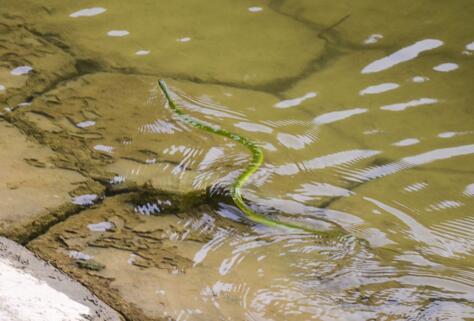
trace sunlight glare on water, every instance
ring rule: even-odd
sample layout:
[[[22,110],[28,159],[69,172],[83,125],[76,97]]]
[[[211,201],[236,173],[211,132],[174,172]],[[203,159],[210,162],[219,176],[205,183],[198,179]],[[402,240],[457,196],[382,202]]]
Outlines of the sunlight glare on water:
[[[38,100],[13,112],[21,118],[31,111],[45,131],[59,125],[63,136],[81,137],[86,149],[98,153],[90,170],[92,178],[100,169],[114,174],[109,183],[117,187],[130,183],[172,193],[207,192],[209,207],[175,215],[180,229],[155,242],[172,245],[175,252],[190,260],[185,272],[136,264],[137,254],[116,246],[107,258],[117,267],[102,271],[117,292],[150,318],[164,317],[185,320],[474,320],[474,120],[472,80],[474,74],[473,1],[437,2],[422,0],[382,3],[373,0],[336,2],[323,0],[250,1],[88,1],[86,5],[75,1],[43,0],[43,9],[35,11],[35,4],[23,5],[25,20],[76,59],[74,76],[54,93],[61,103],[48,96],[44,108]],[[173,98],[195,119],[254,140],[264,151],[265,163],[243,188],[243,196],[253,210],[273,218],[332,233],[313,235],[298,230],[271,228],[248,222],[229,198],[229,187],[249,163],[249,150],[233,141],[185,124],[171,110],[156,83],[162,77],[168,82]],[[173,203],[145,201],[134,209],[136,216],[164,220],[163,209]],[[11,68],[11,76],[24,77],[42,73],[47,64]],[[17,84],[0,70],[0,96]],[[116,224],[105,222],[92,226],[95,233],[108,233]]]

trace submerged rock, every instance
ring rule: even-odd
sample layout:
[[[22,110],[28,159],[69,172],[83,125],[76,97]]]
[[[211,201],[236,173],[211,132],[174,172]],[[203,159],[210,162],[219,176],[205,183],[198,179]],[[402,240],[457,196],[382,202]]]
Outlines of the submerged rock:
[[[0,103],[6,103],[10,109],[22,107],[25,102],[29,102],[32,97],[42,92],[53,85],[54,83],[71,76],[77,72],[74,63],[74,58],[56,43],[47,39],[35,31],[18,16],[13,15],[14,10],[9,10],[10,4],[1,3],[7,6],[0,15],[0,41],[2,45],[0,48],[0,55],[2,59],[0,63],[0,82],[1,86]]]
[[[76,172],[55,167],[51,159],[56,156],[51,150],[28,139],[16,129],[4,122],[0,121],[0,158],[2,162],[2,167],[0,173],[0,179],[3,183],[0,187],[0,234],[22,241],[29,239],[51,224],[70,214],[75,209],[75,205],[71,203],[71,193],[96,190],[99,194],[102,188],[90,181],[84,176]]]
[[[324,40],[319,38],[317,31],[312,30],[294,19],[265,8],[260,12],[249,11],[248,4],[238,3],[228,0],[209,0],[204,10],[200,1],[188,1],[185,6],[179,2],[156,3],[152,2],[132,3],[122,0],[107,4],[105,13],[92,16],[88,14],[100,8],[83,8],[55,0],[39,5],[32,1],[23,10],[23,14],[33,10],[31,18],[40,32],[56,34],[70,44],[71,49],[77,56],[103,62],[104,68],[130,70],[145,74],[159,74],[179,77],[183,79],[196,79],[200,82],[235,84],[241,87],[255,87],[282,80],[299,76],[315,58],[319,57],[324,51]],[[112,22],[119,30],[103,29]],[[71,17],[71,7],[80,9]],[[162,30],[162,26],[168,26],[166,31]],[[148,55],[135,54],[137,51]],[[130,11],[138,14],[130,15]],[[291,59],[298,55],[298,59]]]
[[[172,195],[146,194],[133,193],[108,198],[95,208],[88,209],[52,227],[48,232],[29,243],[29,247],[45,259],[52,262],[87,286],[106,302],[118,310],[130,320],[158,320],[165,319],[164,310],[165,298],[157,294],[158,290],[153,288],[164,282],[168,282],[175,277],[186,273],[193,265],[195,251],[213,238],[215,232],[225,229],[243,231],[246,227],[213,214],[207,206],[192,205],[187,201]],[[163,200],[171,200],[169,211],[152,216],[137,213],[134,208],[141,203]],[[114,229],[90,229],[97,226],[97,222],[103,225],[113,225]],[[144,275],[148,275],[148,281],[144,282]],[[189,204],[186,209],[182,204]],[[167,305],[166,309],[173,308]]]

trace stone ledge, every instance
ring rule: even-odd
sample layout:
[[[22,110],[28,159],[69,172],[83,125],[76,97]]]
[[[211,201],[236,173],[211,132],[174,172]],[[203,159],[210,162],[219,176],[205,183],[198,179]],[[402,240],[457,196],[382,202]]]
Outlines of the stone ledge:
[[[14,321],[28,321],[39,320],[60,321],[64,320],[79,321],[124,321],[123,317],[109,307],[83,286],[49,264],[41,260],[29,251],[13,241],[0,237],[0,319]]]

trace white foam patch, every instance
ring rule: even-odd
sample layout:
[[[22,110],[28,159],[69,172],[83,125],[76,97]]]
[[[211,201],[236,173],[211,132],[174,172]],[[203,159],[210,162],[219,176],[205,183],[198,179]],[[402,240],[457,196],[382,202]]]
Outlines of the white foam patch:
[[[264,125],[247,122],[241,122],[234,124],[234,126],[245,130],[251,132],[257,132],[268,133],[272,133],[273,129],[269,127]]]
[[[249,7],[248,10],[250,12],[254,13],[263,11],[263,8],[261,7],[255,6],[251,6],[253,7]]]
[[[3,91],[5,91],[6,87],[0,84],[0,92]]]
[[[317,93],[313,92],[308,92],[308,93],[301,97],[298,97],[293,99],[283,100],[275,104],[274,107],[279,108],[287,108],[297,106],[301,104],[303,102],[308,99],[313,98],[317,96]]]
[[[70,17],[74,18],[83,17],[93,16],[98,15],[105,12],[106,10],[105,8],[99,7],[92,7],[94,8],[90,8],[82,9],[71,14],[70,13]]]
[[[332,112],[324,114],[321,115],[313,119],[313,123],[320,125],[334,122],[348,118],[355,115],[364,113],[368,111],[367,109],[363,108],[353,108],[355,109],[351,109],[345,110]]]
[[[459,68],[459,65],[454,63],[444,63],[439,65],[438,65],[434,67],[433,66],[433,70],[440,72],[448,72],[453,71]]]
[[[64,294],[51,287],[46,283],[23,271],[10,266],[7,261],[0,259],[0,320],[10,320],[33,321],[41,320],[56,321],[86,321],[85,315],[89,315],[90,311],[88,307],[73,300]]]
[[[383,35],[381,34],[371,34],[365,41],[364,39],[364,44],[372,44],[376,43],[380,40],[383,39]]]
[[[397,142],[392,145],[396,146],[401,147],[414,145],[419,143],[420,141],[419,139],[413,138],[408,138]]]
[[[396,104],[386,105],[379,108],[383,110],[396,111],[402,111],[408,108],[417,107],[417,106],[433,104],[437,103],[438,101],[437,99],[429,98],[422,98],[418,99],[403,103],[398,103]]]
[[[33,70],[34,69],[30,66],[28,66],[24,65],[26,66],[21,66],[17,67],[12,70],[11,70],[10,74],[14,76],[18,76],[27,74]]]
[[[90,127],[95,125],[97,123],[94,121],[89,120],[81,122],[80,122],[75,125],[80,128],[85,128]]]
[[[123,37],[129,35],[129,31],[125,30],[111,30],[107,32],[107,35],[111,37]]]
[[[135,55],[142,56],[148,55],[152,52],[148,50],[140,50],[138,51],[137,52],[136,50]]]
[[[413,59],[417,57],[420,53],[437,48],[443,45],[443,41],[435,39],[426,39],[419,41],[414,44],[407,47],[403,48],[396,52],[388,56],[382,58],[371,63],[361,70],[363,74],[379,72],[390,68],[396,65]]]
[[[428,81],[429,79],[428,77],[420,76],[416,76],[412,78],[412,81],[415,83],[422,83]]]
[[[184,43],[187,42],[191,41],[191,38],[189,37],[181,37],[183,38],[178,38],[177,41],[180,42]]]
[[[367,87],[359,92],[359,95],[376,94],[381,93],[399,88],[400,86],[399,84],[395,83],[383,83],[381,84]]]
[[[474,42],[470,42],[472,43],[467,44],[465,48],[467,49],[465,50],[474,51]]]

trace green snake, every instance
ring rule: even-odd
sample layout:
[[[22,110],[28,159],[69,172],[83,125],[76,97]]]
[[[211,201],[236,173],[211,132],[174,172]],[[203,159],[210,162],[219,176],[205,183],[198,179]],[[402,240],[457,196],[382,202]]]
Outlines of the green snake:
[[[230,194],[236,206],[244,213],[247,218],[256,223],[262,224],[271,227],[287,228],[300,230],[315,234],[326,234],[322,231],[317,231],[308,227],[304,227],[290,223],[273,220],[261,214],[254,212],[245,202],[242,196],[241,189],[252,175],[261,167],[264,161],[264,155],[262,149],[258,144],[247,138],[220,128],[211,126],[188,115],[180,108],[172,98],[164,80],[159,80],[159,85],[167,100],[170,108],[178,117],[183,122],[193,127],[228,138],[236,142],[245,146],[251,153],[252,159],[246,168],[235,180],[230,187]]]

